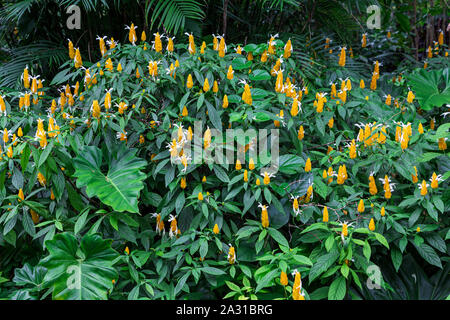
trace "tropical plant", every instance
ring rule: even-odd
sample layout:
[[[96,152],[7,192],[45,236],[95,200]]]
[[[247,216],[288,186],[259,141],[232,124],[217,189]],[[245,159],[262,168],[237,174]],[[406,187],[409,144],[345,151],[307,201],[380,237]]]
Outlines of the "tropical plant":
[[[267,35],[265,40],[230,43],[226,37],[214,35],[209,42],[190,32],[183,40],[162,37],[160,32],[148,37],[131,23],[124,41],[100,38],[90,59],[70,40],[66,57],[53,78],[45,80],[36,62],[22,69],[16,87],[0,88],[0,195],[1,297],[7,299],[299,299],[418,298],[442,299],[448,296],[447,284],[450,194],[448,184],[450,165],[446,139],[450,138],[445,99],[447,93],[448,47],[439,44],[423,73],[422,66],[407,62],[395,70],[375,48],[379,38],[385,46],[389,35],[373,37],[374,45],[347,47],[321,35]],[[364,287],[375,268],[381,271],[380,291],[374,293]],[[428,289],[415,296],[409,274],[413,270]],[[268,10],[295,5],[293,1],[273,1]],[[399,42],[403,35],[392,35]]]

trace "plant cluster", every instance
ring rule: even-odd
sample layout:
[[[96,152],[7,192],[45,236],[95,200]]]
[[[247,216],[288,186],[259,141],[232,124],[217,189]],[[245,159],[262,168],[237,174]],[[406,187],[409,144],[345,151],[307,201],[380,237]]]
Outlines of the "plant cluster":
[[[317,59],[296,42],[273,35],[265,43],[227,44],[224,37],[214,35],[212,43],[197,42],[193,34],[187,34],[188,44],[179,44],[171,37],[157,33],[149,37],[130,24],[127,43],[120,43],[109,37],[98,37],[101,60],[89,63],[69,39],[67,60],[51,82],[43,79],[29,66],[22,73],[20,90],[2,90],[0,100],[1,120],[0,200],[1,294],[3,298],[29,299],[123,299],[340,299],[367,296],[366,284],[369,280],[380,286],[380,292],[394,291],[388,274],[373,278],[375,269],[399,271],[407,254],[434,271],[448,267],[450,161],[447,149],[449,124],[446,120],[450,89],[447,45],[439,42],[430,52],[426,67],[385,73],[379,60],[368,61],[373,66],[363,74],[351,68],[365,59],[368,37],[364,34],[359,48],[338,47],[325,38],[317,53],[323,57],[320,77],[308,78]],[[203,156],[223,150],[244,155],[230,164],[217,161],[194,161],[190,146],[197,146]],[[259,154],[260,141],[250,131],[267,130],[269,146],[279,145],[276,170],[269,170],[271,154]],[[224,135],[213,134],[228,129],[240,129],[247,134],[236,135],[229,146]],[[447,285],[438,298],[445,298],[449,294]],[[194,125],[201,122],[201,133]]]

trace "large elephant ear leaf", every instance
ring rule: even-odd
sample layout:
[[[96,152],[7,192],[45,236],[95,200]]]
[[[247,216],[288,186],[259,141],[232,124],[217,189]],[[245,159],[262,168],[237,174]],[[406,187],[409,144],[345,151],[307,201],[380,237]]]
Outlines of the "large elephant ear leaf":
[[[77,239],[70,233],[57,234],[52,240],[45,241],[45,245],[50,254],[42,260],[40,264],[48,270],[43,282],[48,286],[53,288],[53,299],[62,300],[92,300],[107,299],[107,292],[113,288],[112,280],[117,279],[118,275],[116,270],[112,267],[113,261],[119,254],[111,248],[111,241],[103,240],[98,234],[86,235],[82,240],[79,246]]]
[[[138,213],[138,199],[140,192],[144,186],[143,181],[147,176],[139,170],[146,166],[146,161],[140,158],[136,157],[136,150],[123,148],[118,151],[116,156],[112,158],[108,166],[108,170],[106,174],[102,171],[102,153],[100,149],[94,146],[89,146],[83,148],[74,160],[75,171],[74,175],[77,179],[76,183],[78,187],[86,187],[86,192],[89,197],[97,196],[103,203],[112,207],[115,211],[124,212],[124,211]]]

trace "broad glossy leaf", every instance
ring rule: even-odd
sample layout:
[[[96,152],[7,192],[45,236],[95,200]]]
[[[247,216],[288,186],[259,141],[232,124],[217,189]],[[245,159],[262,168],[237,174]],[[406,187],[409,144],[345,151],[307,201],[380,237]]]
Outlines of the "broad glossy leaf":
[[[112,266],[112,262],[119,255],[111,247],[111,241],[103,240],[98,234],[88,235],[82,238],[80,246],[75,237],[69,233],[56,234],[53,240],[45,241],[45,245],[50,254],[41,261],[41,265],[45,267],[48,271],[44,278],[44,282],[53,288],[53,299],[62,300],[90,300],[107,299],[107,292],[112,289],[112,280],[117,279],[118,275],[116,271]]]
[[[79,154],[74,160],[75,171],[74,176],[78,178],[76,183],[78,187],[86,187],[86,192],[89,197],[97,196],[102,202],[110,206],[115,210],[121,212],[126,211],[135,213],[139,212],[138,205],[138,199],[140,192],[144,187],[143,182],[147,175],[140,171],[146,164],[146,161],[135,156],[136,150],[132,149],[120,149],[108,165],[108,170],[106,175],[101,168],[103,164],[101,150],[93,145],[82,149]]]

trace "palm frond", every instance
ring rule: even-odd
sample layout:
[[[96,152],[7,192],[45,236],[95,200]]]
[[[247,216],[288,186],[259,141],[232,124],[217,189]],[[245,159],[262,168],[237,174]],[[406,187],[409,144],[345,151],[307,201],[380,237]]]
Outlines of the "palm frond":
[[[0,65],[0,87],[4,87],[17,88],[19,84],[21,73],[22,75],[24,69],[27,65],[31,67],[35,65],[39,65],[39,72],[49,70],[52,66],[62,64],[67,58],[67,54],[65,49],[58,44],[48,41],[41,41],[37,43],[16,48],[10,52],[11,54],[11,58],[7,63]]]
[[[203,2],[192,0],[152,0],[148,2],[147,1],[145,10],[146,14],[146,20],[147,24],[150,12],[152,9],[151,18],[151,28],[159,19],[158,29],[162,25],[167,32],[175,34],[184,30],[186,19],[190,19],[200,21],[205,18],[205,13],[203,9]]]

